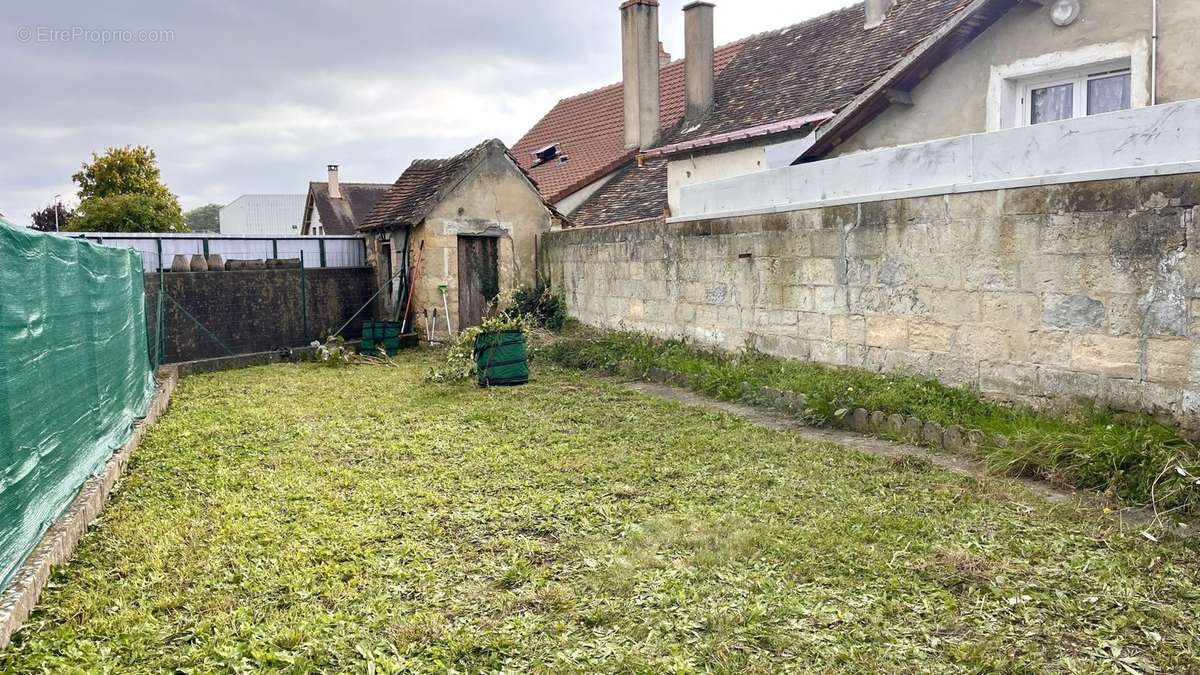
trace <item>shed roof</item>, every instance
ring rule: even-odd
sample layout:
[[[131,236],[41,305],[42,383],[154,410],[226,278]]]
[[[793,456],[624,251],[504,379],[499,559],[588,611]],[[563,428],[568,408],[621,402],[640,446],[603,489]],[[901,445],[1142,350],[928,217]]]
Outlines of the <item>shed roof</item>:
[[[450,158],[440,159],[416,159],[390,188],[358,229],[369,230],[418,224],[454,189],[491,151],[508,152],[503,143],[495,139],[491,139]]]
[[[305,211],[306,216],[313,207],[317,211],[324,233],[332,235],[347,235],[355,233],[359,224],[371,213],[375,206],[391,187],[389,183],[339,183],[339,189],[342,195],[341,199],[331,199],[329,192],[329,183],[324,181],[310,182]]]

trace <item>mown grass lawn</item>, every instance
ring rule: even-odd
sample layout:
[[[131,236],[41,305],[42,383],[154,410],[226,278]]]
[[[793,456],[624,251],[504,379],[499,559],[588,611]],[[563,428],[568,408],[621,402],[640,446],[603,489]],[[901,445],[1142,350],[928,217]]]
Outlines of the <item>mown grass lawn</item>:
[[[1200,550],[1182,541],[1150,542],[1090,510],[1046,503],[1001,479],[976,480],[936,470],[921,462],[890,462],[632,393],[618,382],[539,365],[534,384],[510,390],[426,384],[429,357],[405,356],[397,368],[282,365],[186,379],[168,413],[143,442],[119,494],[44,596],[34,616],[0,660],[0,670],[16,672],[387,672],[394,671],[691,672],[1200,672]]]

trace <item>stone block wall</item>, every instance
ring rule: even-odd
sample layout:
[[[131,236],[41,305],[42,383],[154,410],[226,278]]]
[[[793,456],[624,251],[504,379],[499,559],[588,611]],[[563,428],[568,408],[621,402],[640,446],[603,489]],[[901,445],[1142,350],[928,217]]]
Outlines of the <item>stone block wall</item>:
[[[301,302],[301,274],[299,269],[251,270],[163,274],[165,291],[179,304],[163,299],[165,345],[163,363],[174,363],[228,356],[229,352],[204,332],[206,328],[237,355],[305,346],[324,332],[336,330],[367,302],[375,290],[371,268],[321,268],[305,270],[304,306]],[[159,274],[146,274],[145,278],[148,333],[154,351]],[[343,334],[348,339],[357,339],[361,334],[361,320],[372,318],[374,312],[368,307]],[[307,335],[304,329],[305,312],[301,307],[307,307]]]
[[[554,232],[545,237],[544,264],[575,317],[590,325],[647,332],[732,350],[747,346],[778,356],[930,377],[1036,405],[1078,398],[1171,417],[1192,428],[1200,427],[1200,258],[1192,247],[1200,215],[1200,175],[1189,174],[937,196],[670,224],[659,221]]]

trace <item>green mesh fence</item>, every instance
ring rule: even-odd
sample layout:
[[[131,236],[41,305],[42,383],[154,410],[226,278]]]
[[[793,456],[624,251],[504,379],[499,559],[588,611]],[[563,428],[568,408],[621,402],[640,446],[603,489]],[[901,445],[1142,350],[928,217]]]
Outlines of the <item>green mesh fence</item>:
[[[148,352],[141,254],[133,250],[107,247],[40,233],[0,222],[0,588],[4,587],[48,527],[61,515],[85,481],[97,472],[131,434],[133,424],[147,412],[155,387]]]

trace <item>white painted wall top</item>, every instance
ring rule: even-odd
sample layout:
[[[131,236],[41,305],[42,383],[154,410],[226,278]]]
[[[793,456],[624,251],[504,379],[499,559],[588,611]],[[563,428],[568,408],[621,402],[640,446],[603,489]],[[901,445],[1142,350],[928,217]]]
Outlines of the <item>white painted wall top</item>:
[[[683,187],[678,212],[669,222],[803,209],[850,203],[1146,175],[1200,172],[1200,99],[1181,102],[871,151]]]

